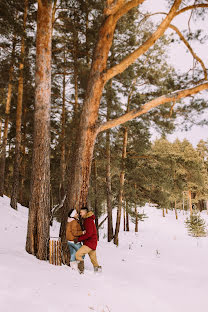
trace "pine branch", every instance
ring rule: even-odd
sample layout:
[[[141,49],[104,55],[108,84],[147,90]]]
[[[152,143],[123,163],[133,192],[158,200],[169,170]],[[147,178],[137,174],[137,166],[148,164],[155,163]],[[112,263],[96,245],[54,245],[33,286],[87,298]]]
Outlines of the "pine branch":
[[[154,45],[154,44],[164,33],[166,29],[167,29],[175,15],[180,5],[182,0],[175,0],[173,5],[171,9],[164,20],[162,22],[157,29],[148,40],[144,43],[137,49],[126,57],[118,64],[108,70],[107,71],[103,76],[105,83],[112,78],[120,73],[121,73],[137,59],[147,51],[148,51],[150,47]]]
[[[164,95],[144,104],[139,110],[137,109],[132,110],[122,116],[115,119],[109,121],[103,124],[98,128],[97,133],[102,132],[114,127],[115,127],[142,115],[148,112],[152,109],[166,103],[170,102],[177,101],[182,98],[184,98],[197,93],[204,90],[208,89],[208,83],[204,83],[192,88],[176,91],[167,95]]]
[[[194,59],[200,63],[204,72],[204,79],[207,80],[207,71],[203,61],[201,60],[193,50],[188,42],[184,37],[177,27],[173,25],[169,25],[169,28],[173,29],[178,35],[180,38],[184,43],[192,55]]]

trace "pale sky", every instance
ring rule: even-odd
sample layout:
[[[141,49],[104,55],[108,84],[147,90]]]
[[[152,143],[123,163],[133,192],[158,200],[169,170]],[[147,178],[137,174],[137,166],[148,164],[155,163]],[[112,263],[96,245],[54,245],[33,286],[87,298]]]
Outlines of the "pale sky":
[[[169,55],[170,61],[174,66],[177,70],[181,70],[183,72],[188,70],[192,67],[193,61],[191,54],[186,52],[186,48],[182,42],[180,45],[176,44],[170,50]],[[172,135],[168,135],[167,138],[172,141],[178,137],[181,141],[185,138],[189,140],[195,147],[200,139],[208,140],[208,126],[201,127],[199,126],[193,126],[191,130],[186,132],[176,131]],[[150,13],[159,12],[167,12],[167,0],[146,0],[141,7],[145,7]],[[197,55],[204,61],[206,68],[208,68],[208,51],[207,44],[202,45],[191,41],[191,45]],[[180,15],[172,21],[172,24],[178,27],[180,31],[187,29],[187,22],[190,15],[190,11],[189,11]],[[208,17],[203,21],[198,21],[195,23],[192,21],[190,25],[192,30],[201,28],[206,31],[208,28]],[[160,22],[164,15],[157,15],[151,18],[156,22]],[[208,110],[203,114],[203,118],[208,119]],[[158,135],[154,130],[153,139],[160,136]],[[202,94],[208,99],[207,92],[200,93]],[[190,1],[190,6],[195,1]],[[170,33],[169,29],[166,33]],[[208,35],[205,31],[204,34]],[[208,14],[208,8],[207,11]]]

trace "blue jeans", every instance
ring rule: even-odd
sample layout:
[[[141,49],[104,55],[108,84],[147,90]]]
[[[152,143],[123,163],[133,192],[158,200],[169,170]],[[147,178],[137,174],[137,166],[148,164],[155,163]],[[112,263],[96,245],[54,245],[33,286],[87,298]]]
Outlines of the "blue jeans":
[[[72,242],[68,241],[68,245],[70,250],[71,259],[70,260],[71,262],[76,261],[75,255],[77,251],[81,248],[82,244],[79,242],[76,244]]]

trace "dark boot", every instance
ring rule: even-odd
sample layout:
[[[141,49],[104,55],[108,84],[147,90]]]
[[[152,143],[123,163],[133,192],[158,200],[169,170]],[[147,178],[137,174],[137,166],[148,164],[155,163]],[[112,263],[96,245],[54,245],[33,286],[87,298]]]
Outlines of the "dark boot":
[[[102,272],[102,266],[98,266],[94,267],[94,272],[97,273],[97,272],[100,273]]]
[[[84,272],[84,261],[80,261],[78,264],[78,269],[80,274],[83,274]]]

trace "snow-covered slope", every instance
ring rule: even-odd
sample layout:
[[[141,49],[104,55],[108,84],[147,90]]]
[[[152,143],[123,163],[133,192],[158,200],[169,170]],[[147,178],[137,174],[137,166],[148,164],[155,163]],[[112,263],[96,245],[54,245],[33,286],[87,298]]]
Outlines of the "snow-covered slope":
[[[91,311],[102,312],[170,312],[198,311],[203,312],[207,311],[207,296],[208,274],[207,266],[208,258],[208,237],[197,239],[188,236],[184,225],[185,215],[179,212],[179,220],[176,220],[172,211],[163,219],[160,211],[147,206],[143,208],[149,218],[139,224],[139,233],[135,234],[132,229],[135,225],[131,224],[131,232],[122,232],[120,236],[120,247],[115,246],[106,242],[105,234],[105,227],[101,232],[101,238],[97,252],[100,263],[103,267],[103,273],[94,275],[88,256],[86,260],[86,270],[84,275],[80,275],[66,266],[57,267],[38,260],[24,251],[27,221],[27,209],[19,205],[17,213],[9,207],[9,199],[5,197],[0,199],[0,311],[5,312],[87,312]],[[53,230],[53,236],[58,230],[57,222]],[[206,213],[203,213],[203,217],[208,220]]]

